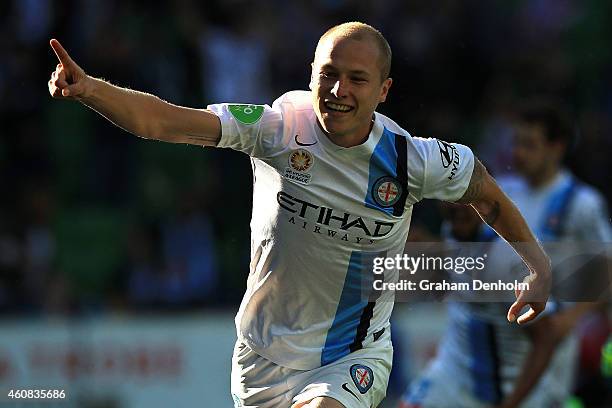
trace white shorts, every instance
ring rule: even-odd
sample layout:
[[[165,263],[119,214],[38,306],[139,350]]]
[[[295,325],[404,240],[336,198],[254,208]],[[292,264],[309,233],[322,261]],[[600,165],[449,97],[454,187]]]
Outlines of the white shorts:
[[[317,397],[330,397],[340,402],[347,408],[366,408],[377,407],[385,396],[392,363],[393,350],[390,338],[389,327],[380,338],[366,347],[351,353],[325,366],[305,371],[280,366],[258,355],[243,342],[238,341],[235,346],[232,361],[231,390],[235,407],[280,408],[288,408],[295,404],[309,401]]]

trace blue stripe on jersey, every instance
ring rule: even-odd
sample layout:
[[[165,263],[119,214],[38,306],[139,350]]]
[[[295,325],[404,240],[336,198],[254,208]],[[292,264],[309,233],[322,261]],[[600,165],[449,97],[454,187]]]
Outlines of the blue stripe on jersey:
[[[544,218],[541,222],[538,239],[539,238],[544,241],[558,239],[562,234],[569,205],[577,189],[577,182],[571,176],[567,184],[551,195],[549,199],[547,208],[544,214]]]
[[[471,368],[473,388],[475,396],[481,400],[490,403],[497,404],[501,399],[501,395],[498,368],[499,363],[497,354],[494,330],[493,325],[471,317],[468,323],[469,330],[468,331],[471,356]]]
[[[369,303],[368,299],[371,291],[373,278],[372,273],[373,257],[379,255],[365,252],[353,251],[350,258],[347,273],[334,320],[328,332],[324,347],[321,354],[321,365],[326,365],[350,353],[350,346],[355,340],[362,313]]]
[[[365,200],[366,207],[380,210],[390,215],[393,215],[394,207],[382,207],[374,201],[372,194],[372,190],[376,181],[385,176],[397,177],[397,160],[398,156],[395,144],[395,137],[397,136],[385,127],[383,133],[371,156],[369,166],[369,177],[367,190]]]

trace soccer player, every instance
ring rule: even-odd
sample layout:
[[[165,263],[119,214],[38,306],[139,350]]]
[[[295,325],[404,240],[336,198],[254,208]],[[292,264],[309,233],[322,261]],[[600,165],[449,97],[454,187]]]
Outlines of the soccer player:
[[[525,306],[531,307],[518,318],[518,323],[530,321],[544,309],[550,284],[550,261],[531,233],[522,216],[467,147],[430,139],[414,138],[390,119],[374,111],[378,104],[385,101],[393,80],[389,77],[392,51],[382,34],[367,24],[352,22],[333,27],[320,38],[315,53],[309,91],[291,91],[278,98],[272,105],[215,104],[199,110],[176,106],[151,95],[121,88],[87,75],[70,57],[57,40],[49,42],[60,61],[48,84],[52,97],[80,101],[130,133],[149,139],[234,149],[250,155],[254,180],[250,270],[247,289],[236,317],[237,339],[232,364],[232,393],[236,406],[263,407],[376,407],[385,396],[392,355],[388,320],[393,306],[393,292],[366,294],[374,256],[394,256],[402,252],[408,232],[413,204],[425,197],[471,204],[488,223],[519,251],[531,273],[525,278],[532,283],[530,290],[521,292],[506,315],[513,322]],[[514,245],[520,242],[532,244],[522,247]],[[384,279],[393,280],[393,270]]]
[[[550,302],[546,312],[537,320],[524,327],[510,326],[499,321],[504,312],[504,303],[488,303],[448,302],[449,326],[440,343],[437,355],[422,375],[409,388],[400,407],[405,408],[497,407],[510,408],[520,406],[525,408],[560,407],[571,394],[574,366],[577,349],[572,330],[582,316],[597,307],[597,303]],[[570,142],[572,130],[564,114],[556,105],[545,101],[535,101],[524,107],[518,116],[513,153],[513,160],[519,175],[500,179],[499,184],[516,204],[537,236],[544,242],[558,243],[549,252],[555,265],[560,257],[567,257],[570,246],[575,253],[583,245],[592,246],[612,240],[612,233],[603,199],[595,189],[581,182],[561,165]],[[488,241],[495,239],[468,208],[455,208],[450,211],[450,238],[460,241]],[[505,269],[513,269],[508,255],[497,242],[489,248],[502,260],[498,266]],[[593,275],[582,275],[581,281],[591,279]]]

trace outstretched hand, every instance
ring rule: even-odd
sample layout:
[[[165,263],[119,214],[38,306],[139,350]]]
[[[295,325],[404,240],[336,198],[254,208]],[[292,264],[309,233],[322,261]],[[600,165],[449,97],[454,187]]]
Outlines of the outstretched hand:
[[[78,66],[72,59],[68,53],[56,39],[51,39],[50,45],[60,62],[52,73],[48,84],[49,92],[54,98],[71,99],[79,99],[87,94],[89,78],[86,74],[83,69]]]

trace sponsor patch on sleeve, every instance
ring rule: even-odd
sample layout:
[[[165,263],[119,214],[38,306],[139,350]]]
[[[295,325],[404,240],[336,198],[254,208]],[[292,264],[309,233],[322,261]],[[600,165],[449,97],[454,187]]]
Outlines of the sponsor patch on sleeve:
[[[252,125],[256,123],[260,120],[263,115],[264,111],[264,105],[240,104],[229,104],[228,108],[233,117],[241,123],[247,125]]]
[[[457,149],[453,144],[449,143],[439,140],[437,140],[440,152],[441,163],[444,169],[449,169],[450,167],[449,173],[448,180],[452,180],[455,176],[457,172],[458,168],[460,164],[460,158],[459,153]]]

